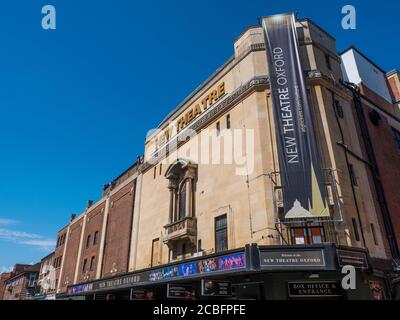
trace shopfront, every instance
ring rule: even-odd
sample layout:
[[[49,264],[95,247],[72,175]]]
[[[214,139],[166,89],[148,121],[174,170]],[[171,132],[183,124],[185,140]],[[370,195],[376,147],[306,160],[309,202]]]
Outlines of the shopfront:
[[[281,299],[386,299],[390,297],[384,274],[377,275],[370,266],[370,259],[367,252],[359,249],[338,247],[333,244],[277,246],[259,246],[252,244],[240,249],[207,256],[199,257],[158,267],[144,270],[123,275],[68,287],[66,298],[81,297],[88,300],[133,300],[172,299],[266,299],[270,300]],[[344,275],[341,271],[343,265],[351,265],[355,267],[356,273],[356,290],[344,290],[341,283]]]

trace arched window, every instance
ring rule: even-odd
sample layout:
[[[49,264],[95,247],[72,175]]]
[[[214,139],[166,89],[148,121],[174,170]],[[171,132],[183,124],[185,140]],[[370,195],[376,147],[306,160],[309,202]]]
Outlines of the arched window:
[[[94,270],[95,262],[95,256],[93,256],[91,257],[90,266],[90,271],[93,271]]]
[[[165,176],[169,181],[170,199],[170,208],[169,217],[170,223],[178,221],[188,217],[194,217],[194,187],[196,179],[197,167],[198,166],[187,160],[179,159],[172,163],[166,171]]]
[[[86,244],[86,248],[89,248],[90,245],[91,235],[88,235],[87,238]]]
[[[181,184],[179,194],[179,220],[180,220],[186,217],[186,194],[187,190],[186,186],[186,182],[184,179]]]
[[[97,230],[94,234],[93,245],[96,245],[98,240],[98,236],[99,232]]]

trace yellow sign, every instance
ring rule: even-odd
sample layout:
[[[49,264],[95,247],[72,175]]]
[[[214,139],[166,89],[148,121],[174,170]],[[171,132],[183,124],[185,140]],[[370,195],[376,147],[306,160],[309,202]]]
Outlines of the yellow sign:
[[[176,125],[178,132],[185,127],[194,119],[204,111],[211,106],[217,102],[225,93],[225,82],[220,83],[215,89],[210,91],[201,101],[201,102],[196,104],[187,111],[186,111],[184,115],[179,118]]]

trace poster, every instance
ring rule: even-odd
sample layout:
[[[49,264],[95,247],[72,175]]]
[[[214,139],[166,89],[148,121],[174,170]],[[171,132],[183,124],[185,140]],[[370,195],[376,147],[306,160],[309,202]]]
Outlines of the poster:
[[[279,159],[281,183],[282,184],[285,219],[327,217],[329,212],[326,200],[326,193],[322,169],[315,139],[310,107],[307,98],[305,82],[299,55],[297,33],[293,14],[282,14],[263,18],[262,22],[265,36],[266,48],[269,70],[270,83]]]

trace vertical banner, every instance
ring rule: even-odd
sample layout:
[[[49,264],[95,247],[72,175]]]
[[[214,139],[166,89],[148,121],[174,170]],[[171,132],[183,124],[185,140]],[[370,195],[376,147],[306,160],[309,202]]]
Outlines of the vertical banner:
[[[324,180],[314,134],[310,109],[307,99],[305,83],[299,55],[297,33],[293,14],[282,14],[265,17],[262,21],[265,36],[267,57],[268,61],[271,92],[278,150],[279,163],[284,205],[285,219],[325,217],[330,215],[327,206]]]

